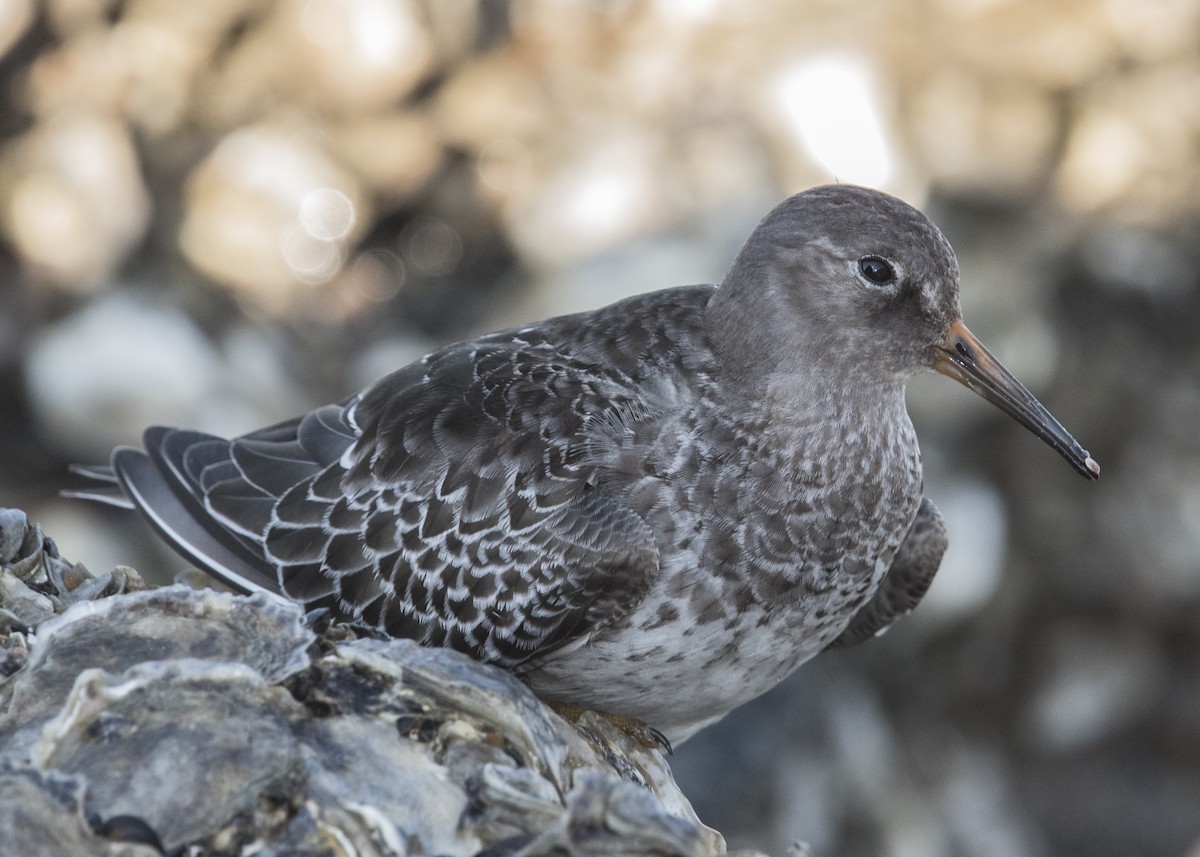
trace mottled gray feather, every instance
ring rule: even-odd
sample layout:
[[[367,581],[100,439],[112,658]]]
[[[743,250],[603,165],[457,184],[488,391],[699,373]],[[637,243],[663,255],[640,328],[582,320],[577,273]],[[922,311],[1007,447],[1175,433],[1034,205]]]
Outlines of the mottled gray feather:
[[[922,502],[918,514],[873,597],[855,615],[844,631],[830,644],[830,648],[842,648],[856,644],[879,635],[888,629],[897,619],[911,612],[925,595],[937,572],[948,544],[948,537],[942,514],[926,496]]]

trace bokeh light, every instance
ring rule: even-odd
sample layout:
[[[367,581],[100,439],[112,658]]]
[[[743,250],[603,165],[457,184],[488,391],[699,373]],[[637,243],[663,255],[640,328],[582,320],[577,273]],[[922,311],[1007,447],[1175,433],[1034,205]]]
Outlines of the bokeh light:
[[[848,55],[817,55],[783,71],[774,85],[778,105],[793,133],[822,168],[838,180],[875,187],[886,187],[893,172],[893,156],[889,149],[880,107],[869,67],[859,58]]]

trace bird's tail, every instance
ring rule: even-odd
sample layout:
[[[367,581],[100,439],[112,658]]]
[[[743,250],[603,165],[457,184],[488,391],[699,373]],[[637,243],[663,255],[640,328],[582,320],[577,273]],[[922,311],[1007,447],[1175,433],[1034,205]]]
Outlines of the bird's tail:
[[[60,491],[60,495],[67,498],[85,500],[100,503],[127,510],[134,510],[135,506],[121,489],[116,473],[110,465],[93,465],[71,464],[68,469],[71,473],[89,480],[93,483]]]
[[[219,524],[205,507],[194,482],[181,467],[172,448],[194,445],[197,440],[228,443],[220,439],[162,427],[152,427],[144,435],[145,450],[123,447],[114,450],[110,466],[72,465],[71,472],[91,480],[93,484],[62,491],[63,496],[78,498],[136,511],[179,553],[201,569],[238,591],[282,594],[275,570],[259,553],[256,546]]]

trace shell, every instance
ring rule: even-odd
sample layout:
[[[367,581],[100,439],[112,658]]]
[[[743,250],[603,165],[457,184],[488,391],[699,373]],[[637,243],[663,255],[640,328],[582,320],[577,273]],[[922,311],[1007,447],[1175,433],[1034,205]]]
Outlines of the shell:
[[[29,854],[146,855],[185,849],[190,853],[324,854],[346,855],[595,853],[708,855],[725,853],[724,840],[698,821],[659,753],[643,747],[600,716],[587,712],[574,725],[547,708],[517,677],[450,650],[424,648],[410,641],[357,636],[351,628],[305,617],[297,606],[263,594],[249,597],[179,586],[112,594],[71,604],[50,573],[26,583],[12,570],[21,557],[4,556],[0,608],[16,613],[24,608],[8,597],[22,588],[52,605],[56,615],[29,631],[6,629],[4,646],[25,644],[28,652],[0,689],[0,840],[31,843]],[[26,555],[44,553],[38,530]],[[73,590],[102,591],[84,582]],[[108,579],[136,580],[123,572]]]

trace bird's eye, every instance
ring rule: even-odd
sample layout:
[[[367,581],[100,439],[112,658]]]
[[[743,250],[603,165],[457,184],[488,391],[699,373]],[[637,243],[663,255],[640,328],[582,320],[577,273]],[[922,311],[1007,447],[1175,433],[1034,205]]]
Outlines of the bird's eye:
[[[879,285],[885,285],[895,281],[896,273],[891,263],[877,256],[866,256],[859,260],[859,269],[862,275],[870,282]]]

